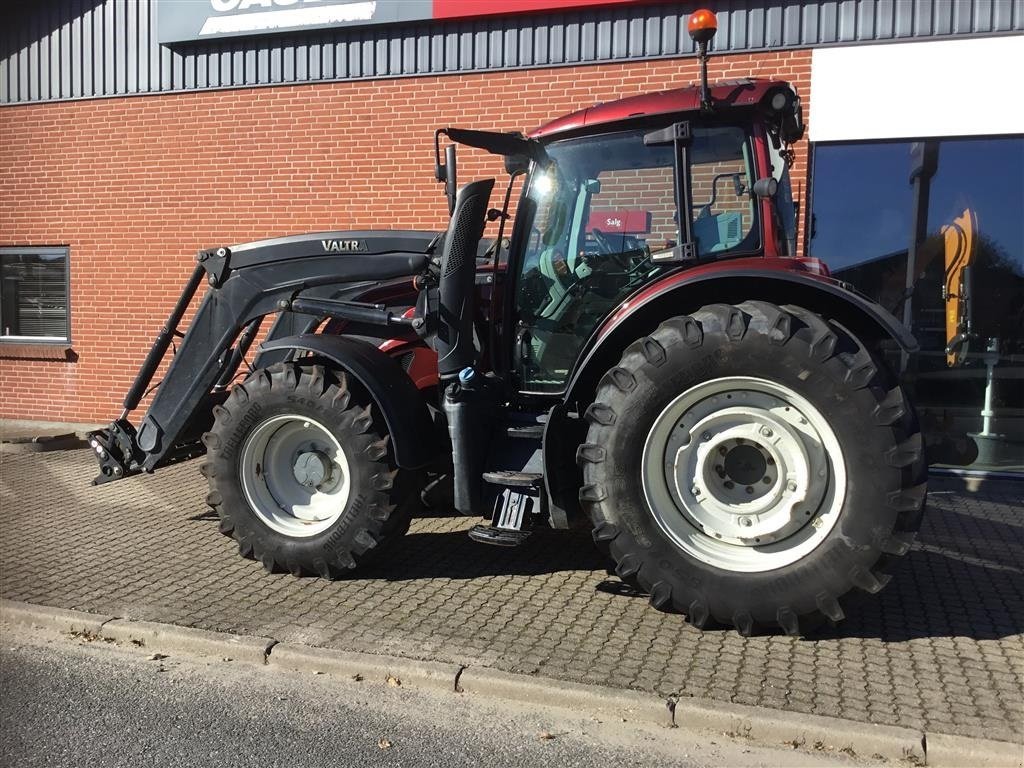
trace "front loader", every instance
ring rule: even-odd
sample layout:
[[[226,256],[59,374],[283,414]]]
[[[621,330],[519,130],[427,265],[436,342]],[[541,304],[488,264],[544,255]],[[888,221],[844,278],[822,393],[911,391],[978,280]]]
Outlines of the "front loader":
[[[743,634],[775,628],[799,635],[823,620],[840,621],[854,594],[881,590],[921,524],[926,468],[916,415],[888,362],[916,348],[906,329],[880,307],[832,278],[820,262],[796,256],[797,223],[788,170],[803,129],[800,98],[786,82],[750,79],[709,85],[704,66],[701,84],[601,104],[555,120],[527,135],[445,128],[435,133],[435,175],[445,186],[451,216],[446,232],[324,232],[201,250],[192,277],[126,397],[121,417],[91,439],[102,469],[95,483],[110,482],[200,453],[221,530],[268,569],[333,578],[349,574],[401,537],[421,500],[484,519],[468,535],[487,545],[526,546],[537,529],[587,526],[623,580],[644,592],[658,609],[677,611],[698,627],[733,625]],[[455,145],[460,142],[502,156],[509,176],[501,208],[490,208],[494,178],[457,184]],[[202,282],[209,286],[141,423],[127,420],[139,404]],[[704,64],[715,16],[700,10],[689,22]],[[497,238],[482,242],[486,222],[497,222]],[[523,188],[510,214],[513,185]]]

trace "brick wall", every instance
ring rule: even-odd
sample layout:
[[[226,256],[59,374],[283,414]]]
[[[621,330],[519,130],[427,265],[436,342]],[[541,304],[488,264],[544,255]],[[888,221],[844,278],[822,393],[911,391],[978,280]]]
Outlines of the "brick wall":
[[[699,77],[695,59],[659,61],[469,75],[293,86],[28,105],[0,109],[0,245],[70,245],[72,344],[69,352],[0,344],[0,416],[60,420],[107,420],[117,415],[121,399],[151,341],[178,294],[198,248],[313,230],[387,227],[441,229],[447,214],[440,188],[432,180],[432,132],[443,125],[528,130],[549,119],[593,103],[689,83]],[[712,79],[757,75],[790,79],[809,102],[810,51],[713,57],[709,68]],[[501,173],[500,163],[481,153],[460,153],[460,179]],[[794,176],[806,190],[806,160],[801,147]]]

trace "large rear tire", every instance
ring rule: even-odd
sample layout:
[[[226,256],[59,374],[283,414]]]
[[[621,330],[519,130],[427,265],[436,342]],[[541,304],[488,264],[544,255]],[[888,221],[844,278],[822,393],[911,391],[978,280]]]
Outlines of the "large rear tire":
[[[215,409],[215,424],[203,438],[209,453],[202,470],[211,488],[206,501],[219,515],[221,532],[237,540],[240,555],[260,561],[268,572],[286,570],[297,576],[316,574],[331,579],[343,576],[372,559],[407,530],[415,498],[415,486],[395,464],[388,438],[367,394],[351,385],[343,372],[333,372],[319,365],[281,364],[257,371],[233,389],[225,403]]]
[[[587,409],[588,436],[577,455],[585,479],[579,496],[593,523],[595,541],[611,554],[619,577],[648,593],[656,608],[684,612],[701,629],[716,623],[733,625],[743,634],[778,627],[795,636],[826,620],[839,621],[851,591],[878,592],[890,578],[899,556],[906,553],[920,524],[925,496],[926,466],[916,417],[905,395],[881,361],[847,329],[801,308],[749,301],[739,305],[709,305],[686,317],[674,317],[627,348],[620,361],[600,382],[594,403]]]

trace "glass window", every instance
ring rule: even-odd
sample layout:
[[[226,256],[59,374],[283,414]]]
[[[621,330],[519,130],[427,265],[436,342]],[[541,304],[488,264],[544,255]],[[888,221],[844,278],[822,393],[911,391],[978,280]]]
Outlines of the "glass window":
[[[627,296],[670,267],[653,263],[651,254],[678,246],[679,232],[675,194],[675,165],[672,144],[646,145],[643,138],[648,129],[555,142],[547,150],[554,163],[532,177],[518,226],[528,228],[527,242],[516,290],[519,331],[520,384],[525,391],[560,392],[579,351],[597,324]],[[689,149],[693,205],[693,232],[700,254],[753,251],[759,245],[756,206],[750,191],[752,186],[749,143],[743,129],[727,126],[696,126]]]
[[[739,127],[716,128],[696,128],[691,153],[691,183],[693,208],[693,234],[701,255],[734,250],[750,250],[758,244],[749,240],[754,237],[755,199],[750,193],[752,185],[748,148],[744,133]]]
[[[903,376],[917,403],[928,445],[929,458],[934,464],[992,470],[1024,471],[1024,140],[1022,136],[816,145],[813,156],[811,255],[826,261],[835,276],[850,282],[909,324],[922,347],[920,353],[905,362]]]
[[[0,342],[69,342],[68,283],[68,248],[13,247],[0,249]]]

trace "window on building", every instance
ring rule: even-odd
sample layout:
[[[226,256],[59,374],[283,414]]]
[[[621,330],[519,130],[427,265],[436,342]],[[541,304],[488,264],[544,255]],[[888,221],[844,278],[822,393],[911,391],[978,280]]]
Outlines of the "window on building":
[[[834,275],[855,285],[912,327],[922,351],[902,363],[904,380],[917,404],[932,463],[988,470],[1024,471],[1024,136],[817,144],[814,148],[810,253],[826,262]]]
[[[44,343],[53,342],[68,342],[70,338],[69,309],[69,282],[68,249],[64,247],[0,247],[0,342]]]

